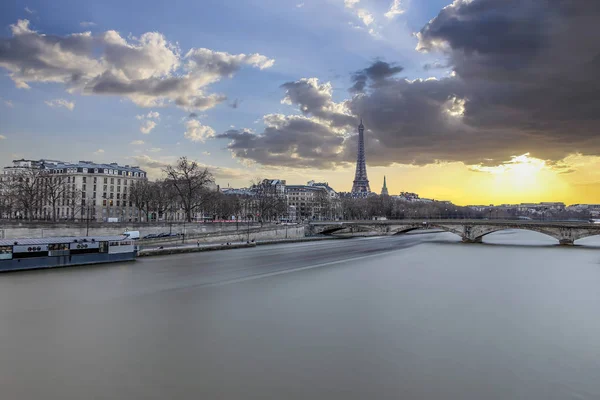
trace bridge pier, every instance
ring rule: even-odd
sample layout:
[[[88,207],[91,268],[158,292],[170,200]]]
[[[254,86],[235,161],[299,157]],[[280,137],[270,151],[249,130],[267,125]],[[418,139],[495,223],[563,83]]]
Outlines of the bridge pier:
[[[482,237],[479,237],[474,239],[467,237],[462,237],[462,242],[465,243],[482,243]]]
[[[572,246],[574,245],[574,241],[573,239],[565,238],[561,238],[563,239],[559,239],[559,244],[563,246]]]

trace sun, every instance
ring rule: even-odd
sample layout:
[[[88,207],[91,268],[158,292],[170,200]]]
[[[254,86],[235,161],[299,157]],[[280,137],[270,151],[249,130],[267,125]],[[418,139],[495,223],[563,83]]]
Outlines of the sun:
[[[495,198],[500,198],[517,202],[528,201],[535,199],[543,198],[554,193],[557,188],[562,186],[559,181],[557,174],[545,161],[531,156],[528,152],[521,155],[511,157],[511,160],[494,167],[478,166],[474,167],[473,170],[489,173],[491,179],[487,180],[487,187],[488,193],[493,193]]]

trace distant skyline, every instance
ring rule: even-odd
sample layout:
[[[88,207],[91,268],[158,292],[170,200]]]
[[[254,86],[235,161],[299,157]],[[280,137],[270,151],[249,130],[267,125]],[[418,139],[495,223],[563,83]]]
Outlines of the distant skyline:
[[[192,1],[180,1],[173,8],[155,0],[139,1],[107,0],[102,2],[58,0],[14,2],[0,5],[0,164],[5,167],[15,158],[81,160],[139,165],[156,178],[164,166],[185,155],[213,169],[218,185],[241,187],[258,177],[279,178],[292,182],[327,181],[338,191],[351,191],[354,176],[359,118],[364,119],[366,159],[371,188],[380,191],[385,174],[390,195],[406,191],[462,205],[555,201],[570,203],[600,203],[600,45],[595,38],[600,5],[584,0],[559,1],[550,9],[543,0],[327,0],[316,1],[252,0],[205,4]]]

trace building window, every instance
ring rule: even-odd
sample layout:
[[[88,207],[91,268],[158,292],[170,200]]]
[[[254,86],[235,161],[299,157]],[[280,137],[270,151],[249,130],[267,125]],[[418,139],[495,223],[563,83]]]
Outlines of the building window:
[[[127,184],[128,180],[126,179],[124,179],[124,185],[127,186],[128,182]]]
[[[86,183],[86,177],[83,177],[82,180],[83,183]],[[86,172],[85,169],[84,172]]]
[[[116,195],[117,199],[120,199],[120,193],[117,193],[117,197]]]
[[[114,192],[114,186],[111,185],[110,188],[110,192]]]
[[[110,193],[110,199],[113,199],[114,197],[114,193]]]
[[[111,179],[110,183],[113,184],[114,184],[114,178],[111,178]]]
[[[113,205],[113,200],[110,200],[109,202],[109,206],[112,207]]]
[[[104,183],[105,184],[109,183],[107,182],[108,178],[105,177],[104,180],[103,184]]]
[[[107,200],[103,200],[103,206],[106,206],[107,204]]]
[[[98,173],[98,169],[96,167],[94,170],[94,173]],[[94,180],[96,179],[95,177]]]
[[[117,186],[117,192],[120,192],[121,187],[119,186]]]
[[[87,173],[88,171],[88,169],[87,168],[83,168],[83,173]]]
[[[94,185],[93,186],[93,190],[96,191],[96,187],[98,186]]]
[[[107,190],[108,185],[107,187],[107,185],[103,185],[103,191],[106,192]]]
[[[116,202],[117,207],[121,206],[120,205],[120,201],[118,199]]]
[[[85,193],[86,189],[86,184],[83,184],[82,187],[82,191],[84,191]]]
[[[121,185],[121,179],[118,179],[117,182],[118,185]]]
[[[93,196],[92,196],[95,200],[96,196],[96,192],[93,192]]]

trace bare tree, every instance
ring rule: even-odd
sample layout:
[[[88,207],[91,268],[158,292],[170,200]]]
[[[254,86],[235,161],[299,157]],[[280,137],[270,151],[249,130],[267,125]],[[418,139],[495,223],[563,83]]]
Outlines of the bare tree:
[[[149,213],[151,198],[151,185],[149,181],[145,180],[140,180],[131,185],[129,191],[129,199],[135,206],[139,212],[140,216],[145,215],[146,217],[146,221],[149,222]]]
[[[148,182],[148,210],[156,213],[156,217],[157,219],[171,209],[172,205],[177,201],[177,195],[173,186],[168,180],[158,180],[154,182]]]
[[[187,221],[191,223],[194,213],[201,211],[206,202],[210,192],[207,187],[212,183],[214,183],[214,179],[211,173],[196,162],[188,160],[187,157],[181,157],[174,166],[168,166],[165,170],[169,183],[174,187],[186,216]]]
[[[271,221],[287,212],[287,203],[285,197],[285,193],[283,193],[278,185],[266,179],[254,179],[251,190],[255,195],[254,199],[255,203],[255,208],[261,224],[265,221]]]
[[[21,171],[14,176],[14,179],[11,184],[11,191],[14,197],[16,211],[20,212],[22,217],[32,220],[39,215],[40,207],[42,200],[42,187],[41,183],[42,179],[42,170],[32,168]]]
[[[58,217],[57,211],[60,204],[70,203],[74,194],[70,184],[67,183],[66,177],[58,175],[48,174],[44,174],[42,182],[43,188],[42,192],[44,197],[44,203],[51,207],[51,217],[53,221],[57,221]]]

